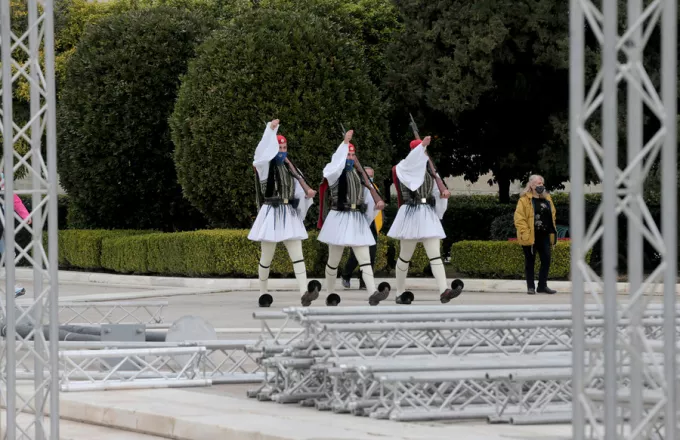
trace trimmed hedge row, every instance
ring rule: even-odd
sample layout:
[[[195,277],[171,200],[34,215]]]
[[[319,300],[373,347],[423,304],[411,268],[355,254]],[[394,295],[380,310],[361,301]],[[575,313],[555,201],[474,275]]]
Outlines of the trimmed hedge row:
[[[122,273],[153,274],[193,276],[256,276],[260,253],[260,244],[247,239],[248,230],[208,230],[174,233],[161,233],[150,231],[109,230],[63,230],[59,234],[60,248],[59,267],[98,270],[106,270]],[[316,240],[318,232],[310,231],[308,240],[303,241],[303,251],[308,272],[312,276],[323,276],[324,268],[328,254],[326,245]],[[280,244],[277,248],[271,267],[271,276],[293,276],[293,267],[284,245]],[[381,235],[378,240],[375,268],[376,272],[389,271],[388,251],[391,240]],[[349,257],[349,249],[346,249],[341,262],[342,267]]]
[[[102,269],[102,244],[105,238],[147,234],[151,231],[119,230],[63,230],[59,232],[59,263],[60,267],[72,267],[86,269]],[[47,239],[46,233],[43,238]]]
[[[60,230],[60,248],[59,263],[61,267],[94,270],[105,270],[121,273],[199,276],[256,277],[260,253],[259,243],[248,240],[248,230],[209,230],[174,233],[161,233],[150,231],[111,230]],[[471,277],[512,278],[524,278],[524,258],[520,247],[515,242],[499,241],[461,241],[451,247],[451,263],[455,272]],[[323,277],[325,264],[327,260],[327,246],[317,240],[317,231],[310,231],[308,240],[303,240],[303,250],[309,277]],[[380,234],[378,241],[374,270],[378,274],[389,274],[392,270],[399,251],[399,242]],[[561,241],[554,250],[550,278],[568,278],[570,267],[569,241]],[[280,244],[277,248],[271,267],[271,277],[289,277],[293,275],[293,267],[284,245]],[[429,271],[429,260],[422,245],[418,245],[411,259],[409,276],[432,275]],[[339,266],[343,267],[350,254],[347,248]]]
[[[59,263],[61,268],[104,270],[128,274],[152,274],[190,276],[207,276],[256,277],[260,253],[260,244],[247,239],[248,230],[207,230],[173,233],[162,233],[151,231],[110,230],[62,230],[59,236]],[[328,246],[317,241],[318,231],[309,231],[309,239],[303,241],[303,249],[308,275],[322,278],[328,255]],[[399,242],[379,234],[374,271],[378,274],[388,274],[392,269],[399,251]],[[284,244],[279,244],[271,266],[271,277],[287,277],[293,275],[293,267]],[[429,275],[429,260],[422,245],[418,245],[411,260],[410,276]],[[349,248],[346,248],[339,266],[344,266],[349,256]]]
[[[522,249],[515,241],[462,241],[451,245],[451,263],[455,271],[472,277],[487,278],[524,278],[524,257]],[[550,279],[565,279],[569,277],[570,271],[570,241],[559,241],[553,250],[549,275]],[[540,259],[536,257],[536,275],[540,264]],[[590,262],[592,250],[586,257],[586,262]]]

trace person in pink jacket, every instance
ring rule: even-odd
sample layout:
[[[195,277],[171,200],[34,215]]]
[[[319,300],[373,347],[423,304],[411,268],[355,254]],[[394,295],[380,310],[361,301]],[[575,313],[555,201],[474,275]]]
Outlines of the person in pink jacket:
[[[25,206],[18,195],[14,194],[13,203],[15,212],[19,215],[22,220],[29,219],[25,222],[30,225],[32,223],[32,219],[27,217],[29,217],[29,213]],[[19,286],[15,286],[15,297],[23,296],[26,292],[25,288]],[[3,234],[0,240],[0,256],[4,251],[4,229]],[[0,173],[0,189],[4,190],[4,173]]]

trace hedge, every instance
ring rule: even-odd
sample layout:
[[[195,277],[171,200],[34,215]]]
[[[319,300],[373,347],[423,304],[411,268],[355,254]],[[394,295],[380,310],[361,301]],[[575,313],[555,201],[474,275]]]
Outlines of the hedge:
[[[60,230],[60,252],[59,263],[61,267],[94,270],[104,270],[128,274],[151,274],[189,276],[256,277],[260,253],[260,244],[247,239],[248,230],[209,230],[173,233],[160,233],[153,231],[115,230]],[[462,241],[451,246],[451,262],[453,271],[470,277],[501,278],[524,278],[524,258],[519,244],[511,241]],[[309,231],[309,239],[302,241],[308,276],[320,278],[324,276],[324,267],[328,256],[327,245],[317,241],[318,231]],[[374,270],[378,275],[392,273],[400,242],[379,234]],[[554,279],[568,278],[570,269],[569,241],[560,241],[554,249],[550,277]],[[271,277],[289,277],[293,275],[292,263],[283,244],[278,244],[271,268]],[[430,276],[429,260],[421,243],[411,258],[409,276]],[[339,267],[344,267],[350,251],[346,248]],[[589,263],[591,256],[590,252],[586,258]]]
[[[451,245],[451,261],[454,271],[471,277],[486,278],[524,278],[524,257],[521,246],[512,241],[462,241]],[[565,279],[569,277],[570,271],[570,241],[559,241],[553,250],[549,275],[550,279]],[[536,275],[540,264],[540,259],[536,258]],[[592,251],[587,254],[586,260],[589,264]]]
[[[69,267],[85,269],[102,269],[102,241],[106,238],[147,234],[151,231],[119,230],[63,230],[59,232],[59,263],[60,267]],[[47,233],[43,236],[47,239]]]
[[[70,250],[74,244],[68,242],[79,240],[84,236],[91,236],[87,242],[100,242],[100,248],[91,245],[86,247],[87,257],[82,259],[89,266],[77,266],[72,263],[73,258],[68,260],[71,266],[93,269],[101,269],[122,273],[203,276],[257,277],[260,252],[260,244],[247,239],[248,230],[209,230],[174,233],[126,233],[131,231],[81,231],[72,235],[62,235],[62,246]],[[308,239],[303,241],[303,252],[309,276],[323,277],[327,254],[327,245],[316,240],[318,233],[310,230]],[[293,268],[285,246],[279,243],[271,267],[271,277],[293,276]],[[379,272],[389,271],[388,258],[389,238],[380,235],[378,241],[374,271]],[[96,267],[91,266],[96,259],[91,255],[100,251],[100,265]],[[349,249],[346,249],[340,264],[342,268],[349,257]]]

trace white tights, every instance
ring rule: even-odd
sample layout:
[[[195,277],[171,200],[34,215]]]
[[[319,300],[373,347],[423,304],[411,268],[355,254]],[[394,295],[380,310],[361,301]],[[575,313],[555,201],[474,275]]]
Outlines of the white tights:
[[[429,259],[433,275],[437,283],[438,289],[440,294],[444,292],[447,288],[446,276],[443,262],[440,253],[440,240],[436,238],[431,238],[422,240],[426,253]],[[400,240],[400,253],[396,265],[396,295],[398,296],[405,291],[405,283],[410,261],[419,240]]]
[[[368,292],[372,294],[376,291],[373,271],[370,260],[369,246],[352,246],[354,254],[360,267],[362,278],[366,286]],[[344,250],[344,246],[329,245],[329,252],[328,261],[325,269],[326,285],[327,294],[334,293],[335,283],[337,278],[338,266]]]
[[[294,272],[299,286],[300,294],[303,296],[307,289],[307,278],[306,269],[303,256],[301,240],[288,240],[283,242],[293,263]],[[261,244],[261,255],[259,269],[260,293],[263,294],[267,293],[270,267],[275,251],[277,242],[267,242],[263,241]]]

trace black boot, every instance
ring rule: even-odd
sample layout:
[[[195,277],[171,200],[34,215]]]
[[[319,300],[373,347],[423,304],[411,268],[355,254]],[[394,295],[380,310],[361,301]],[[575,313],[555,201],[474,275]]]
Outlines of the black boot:
[[[447,303],[456,298],[461,294],[464,286],[464,283],[459,279],[455,279],[451,284],[451,289],[447,289],[440,295],[440,299],[441,303]]]
[[[310,306],[312,302],[318,298],[321,287],[321,283],[317,280],[313,280],[308,283],[307,293],[306,291],[301,298],[301,302],[302,306],[306,307]]]
[[[391,287],[388,282],[383,282],[378,285],[378,290],[373,293],[369,298],[369,305],[373,306],[377,305],[388,297],[391,289]]]

